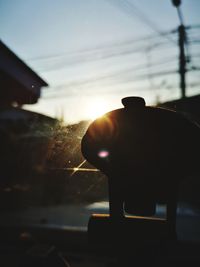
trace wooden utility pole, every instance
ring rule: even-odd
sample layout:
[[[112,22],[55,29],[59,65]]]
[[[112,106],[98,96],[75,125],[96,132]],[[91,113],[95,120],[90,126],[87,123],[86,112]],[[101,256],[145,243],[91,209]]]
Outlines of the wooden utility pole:
[[[180,25],[178,29],[179,35],[179,51],[180,49],[179,58],[179,67],[180,81],[181,97],[184,98],[186,97],[186,63],[185,50],[184,46],[185,40],[185,29],[184,25]]]
[[[178,43],[179,45],[179,65],[180,83],[181,97],[184,98],[186,97],[186,63],[187,63],[185,55],[185,47],[184,47],[186,40],[186,34],[185,27],[183,21],[183,16],[181,10],[180,11],[181,0],[172,0],[172,3],[177,9],[178,14],[180,22],[180,26],[178,27],[179,39]]]

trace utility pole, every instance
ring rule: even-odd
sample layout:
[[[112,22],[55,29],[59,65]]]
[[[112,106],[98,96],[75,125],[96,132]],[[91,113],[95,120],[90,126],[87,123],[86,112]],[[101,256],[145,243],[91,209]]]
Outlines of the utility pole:
[[[185,40],[185,29],[184,25],[180,25],[178,29],[179,35],[179,47],[180,51],[179,58],[179,67],[180,81],[180,85],[182,99],[186,97],[186,63],[185,50],[184,46]]]
[[[183,17],[180,8],[181,0],[172,0],[173,5],[177,8],[177,10],[180,22],[180,26],[178,28],[179,39],[178,43],[179,47],[179,65],[180,83],[181,97],[184,99],[186,96],[186,70],[187,72],[186,66],[187,60],[186,62],[185,51],[186,34],[185,27],[183,21]]]

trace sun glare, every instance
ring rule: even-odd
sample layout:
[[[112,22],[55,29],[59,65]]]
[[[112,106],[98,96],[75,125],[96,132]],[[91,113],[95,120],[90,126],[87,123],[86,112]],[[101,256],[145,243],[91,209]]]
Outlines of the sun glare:
[[[88,104],[86,113],[87,113],[88,120],[89,119],[93,120],[101,116],[110,110],[109,107],[109,106],[106,100],[105,99],[101,99],[95,98],[97,99],[92,99]]]

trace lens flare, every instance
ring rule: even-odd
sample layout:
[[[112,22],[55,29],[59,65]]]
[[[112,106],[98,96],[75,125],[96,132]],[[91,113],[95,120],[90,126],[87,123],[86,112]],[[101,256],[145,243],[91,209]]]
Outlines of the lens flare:
[[[109,156],[109,152],[106,150],[101,150],[100,152],[99,150],[98,156],[101,158],[107,158]]]

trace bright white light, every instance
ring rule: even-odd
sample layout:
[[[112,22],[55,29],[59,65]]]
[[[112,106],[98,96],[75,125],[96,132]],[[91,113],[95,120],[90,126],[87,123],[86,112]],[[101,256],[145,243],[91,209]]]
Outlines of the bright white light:
[[[88,103],[88,105],[86,109],[86,114],[87,118],[93,120],[101,116],[110,110],[109,106],[106,100],[102,98],[92,98]]]

